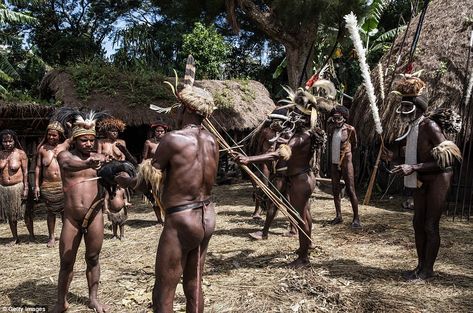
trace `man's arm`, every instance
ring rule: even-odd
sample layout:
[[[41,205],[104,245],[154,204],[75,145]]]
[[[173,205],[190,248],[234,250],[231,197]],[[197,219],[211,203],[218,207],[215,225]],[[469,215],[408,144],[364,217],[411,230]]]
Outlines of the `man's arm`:
[[[147,158],[149,151],[150,147],[149,145],[150,141],[148,140],[146,140],[144,146],[142,154],[142,160],[145,160]]]
[[[404,164],[394,167],[393,173],[404,176],[410,175],[414,172],[432,172],[441,170],[441,168],[435,160],[430,162],[420,163],[412,165]],[[431,143],[434,148],[446,141],[446,139],[442,131],[438,125],[433,122],[429,122],[429,124],[424,126],[425,131]]]
[[[24,199],[26,199],[28,194],[28,159],[26,154],[24,151],[20,150],[21,165],[23,177],[23,193],[22,195]]]
[[[36,200],[39,199],[40,195],[40,179],[42,163],[42,148],[41,146],[38,150],[38,154],[37,154],[35,170],[34,181],[34,197]]]
[[[351,139],[350,137],[351,143],[352,150],[356,149],[358,146],[358,142],[356,130],[353,126],[350,127],[351,135]]]
[[[68,151],[64,151],[58,154],[58,162],[63,170],[67,171],[74,172],[90,168],[98,169],[101,165],[106,159],[104,155],[99,153],[91,153],[90,157],[85,160],[78,159],[73,157],[72,153]]]

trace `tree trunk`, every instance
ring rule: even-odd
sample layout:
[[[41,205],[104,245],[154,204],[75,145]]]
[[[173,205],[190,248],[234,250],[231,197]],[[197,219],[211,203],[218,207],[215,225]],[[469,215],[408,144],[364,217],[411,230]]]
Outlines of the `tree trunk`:
[[[313,51],[312,47],[314,43],[312,40],[308,40],[295,47],[291,45],[285,45],[286,52],[287,66],[288,82],[290,87],[294,89],[299,87],[303,87],[305,83],[310,77],[313,73],[312,74],[313,56]]]

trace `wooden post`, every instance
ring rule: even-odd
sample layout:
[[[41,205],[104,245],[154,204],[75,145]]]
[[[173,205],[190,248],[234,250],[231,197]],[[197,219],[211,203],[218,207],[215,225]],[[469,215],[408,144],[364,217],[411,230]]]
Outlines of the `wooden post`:
[[[379,165],[380,159],[384,145],[384,141],[382,135],[381,137],[381,144],[377,157],[370,179],[363,203],[363,205],[367,205],[369,204],[374,186],[375,180],[376,178]]]

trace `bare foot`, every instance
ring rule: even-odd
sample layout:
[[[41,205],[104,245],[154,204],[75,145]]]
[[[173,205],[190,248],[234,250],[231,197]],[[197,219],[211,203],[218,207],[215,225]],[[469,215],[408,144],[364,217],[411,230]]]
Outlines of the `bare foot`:
[[[305,267],[309,265],[310,263],[308,258],[298,258],[287,265],[289,266],[287,267],[296,269]]]
[[[55,243],[55,238],[52,238],[48,240],[47,245],[48,248],[54,247]]]
[[[434,277],[435,275],[436,274],[432,271],[424,270],[422,270],[417,273],[418,278],[422,280],[427,280]]]
[[[89,301],[88,307],[98,313],[104,313],[108,312],[109,309],[108,306],[104,305],[100,303],[99,303],[97,299],[95,299]]]
[[[298,233],[296,232],[290,231],[288,231],[282,234],[284,235],[281,236],[286,237],[294,237],[298,236]]]
[[[338,216],[336,218],[329,222],[331,223],[328,224],[333,225],[334,225],[342,223],[343,221],[342,217]]]
[[[262,218],[260,214],[258,213],[256,213],[252,215],[252,219],[257,220],[261,220]]]
[[[252,238],[256,240],[267,240],[268,238],[268,234],[264,235],[262,231],[256,231],[258,232],[251,233],[248,235]]]
[[[359,219],[354,219],[352,223],[351,224],[351,228],[354,229],[361,229],[362,227],[361,223],[360,223]]]
[[[20,243],[19,239],[17,238],[15,238],[6,245],[8,246],[13,246]]]
[[[61,313],[67,311],[69,307],[69,303],[67,302],[66,302],[62,304],[60,303],[56,303],[56,304],[52,310],[51,312],[54,313]]]
[[[419,279],[418,274],[418,272],[419,270],[417,266],[414,270],[411,270],[403,273],[402,277],[408,281],[411,281]]]

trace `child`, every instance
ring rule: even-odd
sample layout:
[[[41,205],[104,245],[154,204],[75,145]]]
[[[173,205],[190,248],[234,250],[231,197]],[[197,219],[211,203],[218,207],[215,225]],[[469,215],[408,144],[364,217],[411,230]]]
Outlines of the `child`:
[[[112,224],[113,238],[124,239],[124,225],[127,218],[127,210],[126,195],[125,190],[117,185],[116,194],[111,200],[108,193],[106,193],[104,205],[105,212],[108,212],[108,219]],[[120,231],[120,235],[121,236],[117,237],[117,229],[119,225]]]

